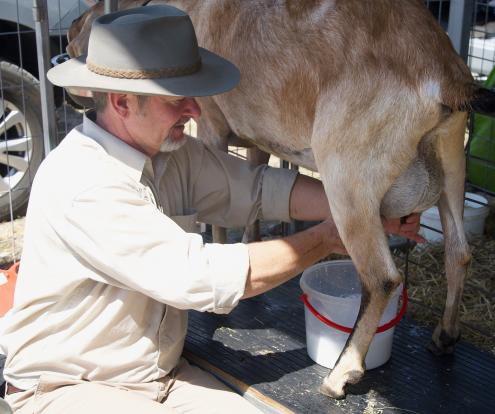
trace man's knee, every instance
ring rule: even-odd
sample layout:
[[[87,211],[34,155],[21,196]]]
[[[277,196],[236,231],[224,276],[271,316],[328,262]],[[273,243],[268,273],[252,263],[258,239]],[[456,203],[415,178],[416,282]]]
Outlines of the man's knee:
[[[61,387],[47,393],[35,396],[29,405],[41,414],[69,413],[74,414],[106,414],[114,412],[121,414],[132,414],[143,412],[154,414],[170,414],[177,413],[173,410],[136,392],[101,384],[88,382],[84,382],[80,384]]]
[[[172,385],[164,404],[180,412],[208,414],[229,414],[233,413],[240,414],[260,414],[259,410],[244,398],[208,372],[196,366],[189,364],[186,360],[182,359],[174,372]]]

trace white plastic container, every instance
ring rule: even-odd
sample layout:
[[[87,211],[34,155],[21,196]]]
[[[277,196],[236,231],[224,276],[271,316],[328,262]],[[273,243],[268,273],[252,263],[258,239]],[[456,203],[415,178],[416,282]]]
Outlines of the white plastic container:
[[[464,210],[464,227],[468,239],[470,239],[474,236],[483,234],[485,221],[489,213],[489,209],[486,205],[487,203],[487,199],[480,195],[472,193],[466,193],[464,197],[484,203],[484,205],[471,201],[465,199]],[[442,231],[438,207],[432,207],[421,214],[421,224],[423,224],[438,230]],[[439,242],[443,240],[443,234],[423,227],[421,230],[421,234],[430,242]]]
[[[361,299],[361,288],[358,274],[351,260],[340,260],[319,263],[305,270],[300,280],[300,285],[305,295],[305,316],[307,351],[310,358],[320,365],[329,368],[333,368],[344,347],[349,335],[334,328],[321,321],[310,309],[310,306],[321,316],[339,325],[352,328],[357,318]],[[383,332],[375,334],[365,359],[366,369],[373,369],[387,362],[391,355],[394,327]],[[390,322],[397,316],[398,299],[402,291],[402,285],[393,294],[380,321],[380,325]]]

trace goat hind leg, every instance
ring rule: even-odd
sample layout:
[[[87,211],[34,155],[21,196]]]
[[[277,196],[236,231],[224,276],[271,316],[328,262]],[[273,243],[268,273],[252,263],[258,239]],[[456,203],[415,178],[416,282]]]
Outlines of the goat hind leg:
[[[464,281],[471,256],[464,233],[462,222],[462,209],[456,199],[458,195],[450,193],[443,193],[439,203],[439,207],[445,238],[445,266],[447,282],[447,297],[443,315],[433,334],[431,343],[428,345],[428,349],[433,353],[437,355],[453,353],[455,344],[460,339],[459,322],[459,313],[463,290]],[[463,204],[463,191],[461,194],[461,201]]]
[[[428,348],[433,353],[439,355],[453,352],[455,344],[460,337],[459,328],[459,311],[463,290],[464,282],[471,256],[463,225],[465,163],[463,143],[466,119],[466,115],[462,113],[455,113],[440,130],[439,146],[438,151],[444,172],[444,188],[438,205],[444,234],[445,246],[445,266],[447,282],[447,297],[443,315],[433,334],[432,340]]]
[[[385,182],[384,188],[372,189],[372,182],[384,184],[384,179],[377,180],[373,178],[385,176],[378,171],[370,172],[370,176],[376,173],[376,177],[367,176],[365,181],[351,164],[344,168],[346,163],[334,156],[329,156],[318,165],[323,178],[332,213],[340,235],[360,275],[362,290],[361,306],[355,326],[334,368],[324,380],[319,392],[334,398],[343,398],[345,394],[345,384],[358,382],[365,373],[365,357],[384,310],[392,293],[402,280],[393,261],[381,221],[379,209],[381,199],[388,186]],[[382,165],[378,162],[374,165]]]

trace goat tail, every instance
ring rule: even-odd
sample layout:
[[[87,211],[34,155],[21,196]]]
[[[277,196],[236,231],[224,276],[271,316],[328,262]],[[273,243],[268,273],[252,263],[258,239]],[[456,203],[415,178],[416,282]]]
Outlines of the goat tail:
[[[479,86],[477,86],[474,91],[470,102],[463,106],[461,110],[468,111],[472,111],[483,115],[495,117],[495,89],[489,89]]]

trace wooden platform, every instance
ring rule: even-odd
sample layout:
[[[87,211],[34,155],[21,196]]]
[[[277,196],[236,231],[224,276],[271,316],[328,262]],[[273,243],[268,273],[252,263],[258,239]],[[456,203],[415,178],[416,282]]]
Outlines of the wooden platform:
[[[304,309],[299,297],[301,293],[296,279],[264,295],[243,302],[229,315],[190,312],[190,327],[186,343],[185,355],[193,362],[214,373],[223,380],[241,392],[264,411],[270,413],[358,413],[375,414],[396,413],[447,414],[462,413],[495,413],[495,356],[460,341],[455,356],[435,357],[424,348],[431,336],[431,330],[417,326],[412,320],[404,319],[396,329],[391,361],[381,367],[367,372],[360,384],[349,386],[347,399],[339,401],[332,400],[318,393],[318,387],[328,370],[315,364],[307,355],[305,346]]]

